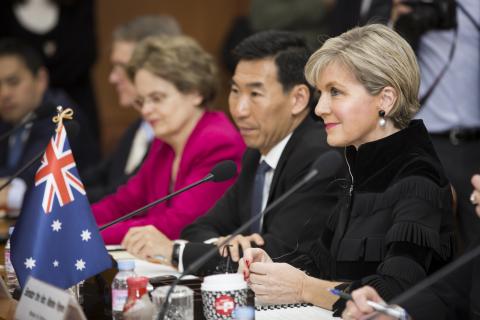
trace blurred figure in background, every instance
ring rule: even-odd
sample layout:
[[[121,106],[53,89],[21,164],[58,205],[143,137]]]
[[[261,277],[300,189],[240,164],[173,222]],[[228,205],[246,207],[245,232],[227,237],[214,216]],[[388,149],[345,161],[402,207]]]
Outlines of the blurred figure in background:
[[[0,137],[16,126],[20,128],[0,141],[0,185],[7,178],[44,150],[53,134],[56,125],[52,121],[52,117],[56,115],[56,106],[61,105],[65,108],[73,108],[75,121],[81,122],[84,116],[81,111],[75,108],[66,94],[62,90],[48,90],[49,82],[48,72],[38,52],[23,41],[18,39],[1,39],[0,44]],[[17,178],[6,188],[0,191],[0,209],[5,209],[13,216],[17,214],[22,205],[24,195],[28,188],[34,185],[34,176],[40,162],[32,166]],[[69,137],[71,147],[80,173],[98,160],[94,152],[89,148],[94,139],[88,127],[79,126],[80,130],[77,135]],[[34,112],[38,116],[33,122],[20,125],[31,119]]]
[[[282,30],[295,32],[305,37],[307,41],[307,45],[312,49],[319,48],[328,35],[328,17],[336,0],[297,0],[293,6],[291,0],[251,0],[249,12],[248,16],[238,17],[234,22],[226,38],[222,49],[223,60],[229,72],[233,74],[236,65],[236,61],[232,55],[232,51],[242,40],[255,33],[268,30]]]
[[[252,0],[250,5],[249,20],[252,28],[254,32],[264,31],[270,29],[285,30],[299,33],[306,38],[307,42],[311,49],[315,49],[321,46],[328,33],[328,17],[336,0],[297,0],[293,6],[290,0]]]
[[[400,0],[395,0],[392,15],[392,22],[396,30],[407,39],[416,50],[421,73],[420,101],[421,109],[417,117],[423,119],[448,177],[456,191],[458,200],[457,215],[459,219],[460,239],[465,247],[469,246],[478,235],[480,224],[469,201],[471,187],[468,180],[478,170],[480,161],[480,13],[480,0],[460,0],[456,2],[452,0],[436,0],[431,3],[413,2],[404,3]]]
[[[170,37],[148,37],[136,47],[127,68],[130,79],[134,81],[137,94],[134,105],[141,112],[143,117],[151,126],[156,137],[143,164],[137,174],[115,192],[92,206],[93,212],[98,224],[102,225],[205,177],[216,164],[224,160],[234,160],[239,166],[245,146],[238,131],[223,113],[206,110],[216,94],[217,71],[213,58],[192,39],[184,36]],[[106,244],[119,244],[131,227],[151,225],[171,239],[177,239],[182,229],[208,210],[235,180],[231,179],[225,182],[207,183],[151,208],[144,214],[112,226],[101,232]]]
[[[115,192],[118,187],[124,183],[137,172],[143,162],[154,137],[153,131],[150,125],[140,117],[127,128],[111,154],[106,157],[102,162],[83,175],[83,181],[87,188],[87,194],[90,202],[95,202],[107,195]],[[141,16],[119,26],[114,30],[112,50],[110,58],[112,65],[109,81],[115,87],[120,107],[129,109],[138,95],[126,72],[126,67],[138,42],[149,36],[161,35],[170,36],[176,36],[181,34],[180,27],[174,18],[169,16],[157,15],[159,16]]]
[[[23,39],[41,53],[50,75],[50,87],[65,90],[86,116],[82,123],[82,127],[89,126],[93,132],[95,139],[90,146],[91,150],[98,149],[99,141],[99,128],[98,115],[95,94],[92,84],[92,69],[95,62],[97,53],[95,19],[95,0],[1,0],[0,5],[0,38],[7,37],[14,37]]]

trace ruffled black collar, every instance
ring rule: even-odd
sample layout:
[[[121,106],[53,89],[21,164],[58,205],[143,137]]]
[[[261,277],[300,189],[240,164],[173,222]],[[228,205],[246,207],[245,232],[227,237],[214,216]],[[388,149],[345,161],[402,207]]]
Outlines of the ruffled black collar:
[[[439,169],[439,175],[437,183],[444,179],[439,161],[422,120],[412,120],[408,127],[397,132],[385,138],[361,145],[357,151],[352,145],[346,148],[346,156],[353,177],[355,189],[373,191],[379,189],[383,189],[388,185],[395,180],[402,168],[412,163],[412,159],[421,159],[429,162]],[[431,177],[431,171],[427,174]]]

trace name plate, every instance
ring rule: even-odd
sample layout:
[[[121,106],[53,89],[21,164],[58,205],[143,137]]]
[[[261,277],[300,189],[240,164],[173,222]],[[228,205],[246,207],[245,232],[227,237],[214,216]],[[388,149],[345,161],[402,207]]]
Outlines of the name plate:
[[[86,319],[76,300],[67,292],[37,279],[30,277],[25,286],[15,314],[15,319],[50,320],[77,319]]]

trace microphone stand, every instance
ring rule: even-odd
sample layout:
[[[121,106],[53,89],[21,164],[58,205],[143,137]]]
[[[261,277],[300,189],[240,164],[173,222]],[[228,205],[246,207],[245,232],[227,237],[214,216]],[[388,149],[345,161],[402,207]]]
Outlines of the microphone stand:
[[[302,187],[319,173],[318,169],[313,169],[300,181],[294,185],[291,189],[278,198],[263,211],[263,213],[252,217],[218,245],[220,247],[227,244],[237,235],[245,231],[256,221],[276,207],[292,194]],[[217,253],[218,249],[214,247],[184,270],[177,279],[173,281],[167,293],[165,301],[157,317],[157,320],[163,320],[167,312],[170,301],[170,297],[174,289],[181,279],[188,274],[194,273],[199,268],[202,266]]]
[[[11,129],[6,132],[0,136],[0,142],[4,140],[14,133],[16,132],[27,125],[27,124],[31,123],[36,120],[37,117],[36,116],[33,112],[32,114],[30,114],[26,120],[18,124]]]
[[[102,225],[99,229],[101,231],[113,225],[126,220],[160,203],[166,201],[180,193],[188,190],[198,185],[211,180],[215,177],[211,172],[206,177],[189,185],[170,194],[162,198],[156,200],[126,215],[116,219],[106,224]]]

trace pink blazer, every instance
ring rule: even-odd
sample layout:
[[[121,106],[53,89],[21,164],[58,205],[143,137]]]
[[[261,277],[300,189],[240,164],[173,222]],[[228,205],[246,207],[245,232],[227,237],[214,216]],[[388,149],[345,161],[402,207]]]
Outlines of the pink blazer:
[[[206,111],[199,121],[189,137],[184,149],[173,189],[178,190],[206,176],[217,162],[229,159],[235,161],[239,172],[242,155],[245,149],[245,145],[239,133],[223,113]],[[98,225],[100,226],[168,194],[174,155],[173,149],[161,140],[155,139],[145,161],[137,174],[124,185],[118,188],[117,192],[92,205],[92,209]],[[154,207],[150,208],[146,213],[110,227],[101,232],[106,244],[119,244],[130,227],[138,226],[153,225],[171,239],[177,239],[183,228],[208,211],[236,179],[231,179],[222,183],[207,182]]]

